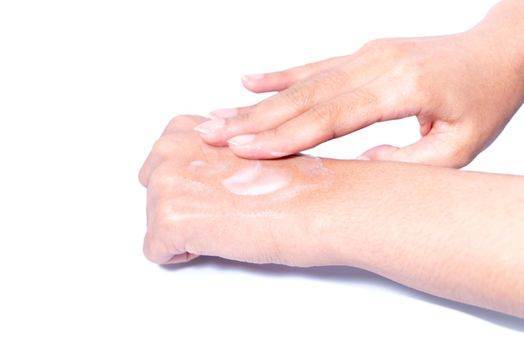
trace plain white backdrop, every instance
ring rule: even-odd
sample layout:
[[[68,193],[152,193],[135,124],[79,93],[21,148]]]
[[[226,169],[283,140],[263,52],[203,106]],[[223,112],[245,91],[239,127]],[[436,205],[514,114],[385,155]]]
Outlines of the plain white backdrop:
[[[145,223],[145,191],[137,182],[137,173],[152,144],[172,116],[185,113],[201,114],[217,108],[245,105],[263,98],[243,90],[239,79],[242,74],[269,71],[355,51],[367,41],[378,37],[438,35],[466,30],[482,18],[495,1],[419,0],[313,1],[113,1],[46,1],[0,0],[0,349],[181,349],[386,348],[479,348],[523,349],[524,321],[492,312],[428,296],[363,271],[343,267],[299,269],[269,265],[251,265],[203,257],[186,266],[163,268],[146,261],[141,252]],[[406,145],[419,137],[415,119],[380,124],[316,148],[313,154],[352,159],[371,147],[383,143]],[[468,167],[472,170],[524,175],[524,116],[521,110],[497,141]]]

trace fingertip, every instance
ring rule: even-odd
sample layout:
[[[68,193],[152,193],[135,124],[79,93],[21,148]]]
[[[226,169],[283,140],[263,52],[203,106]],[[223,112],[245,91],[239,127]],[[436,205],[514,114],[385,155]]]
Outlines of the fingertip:
[[[372,148],[363,154],[373,160],[398,162],[407,163],[414,163],[437,166],[453,167],[455,168],[460,167],[460,161],[450,155],[450,151],[442,148],[435,148],[435,139],[430,137],[426,137],[406,147],[397,147],[389,145],[383,145]]]
[[[241,78],[242,83],[244,87],[251,91],[256,92],[264,92],[264,90],[262,86],[261,87],[261,82],[263,82],[265,77],[265,74],[246,74],[248,75],[243,75]]]
[[[244,159],[253,160],[268,160],[280,158],[282,156],[274,155],[273,156],[272,152],[268,152],[263,150],[257,149],[251,149],[233,146],[229,146],[230,150],[237,156]]]
[[[193,130],[197,132],[205,143],[215,146],[221,146],[225,145],[225,141],[223,135],[224,130],[226,125],[226,119],[219,118],[217,119],[212,119],[204,122],[195,126]]]
[[[289,155],[289,153],[278,150],[273,150],[269,147],[263,145],[268,143],[264,141],[264,144],[257,139],[257,135],[253,134],[247,134],[243,135],[240,135],[233,137],[227,141],[229,147],[233,153],[242,158],[251,159],[270,159],[281,158]]]
[[[227,145],[227,141],[224,141],[223,137],[219,135],[211,135],[199,134],[199,135],[203,142],[211,146],[218,147],[228,146]]]
[[[392,160],[394,153],[399,150],[399,148],[391,145],[381,145],[374,147],[365,152],[360,156],[355,159],[362,160]]]
[[[258,93],[271,92],[276,91],[280,91],[284,90],[292,85],[296,80],[289,72],[284,71],[282,72],[275,72],[263,74],[258,74],[246,75],[242,77],[242,82],[245,88],[253,92]]]
[[[279,151],[270,151],[269,154],[272,158],[282,158],[290,155],[290,153]]]
[[[262,150],[260,145],[256,144],[255,140],[256,136],[255,134],[246,134],[242,135],[235,136],[227,140],[227,144],[232,152],[236,155],[242,158],[251,159],[261,159],[260,154]]]
[[[239,112],[239,108],[225,108],[221,109],[213,110],[206,115],[207,118],[212,119],[223,119],[232,118],[238,116]]]
[[[255,82],[262,80],[265,76],[267,74],[256,73],[258,74],[247,74],[242,76],[242,80],[244,81]]]
[[[255,134],[245,134],[241,135],[235,136],[226,141],[231,146],[240,148],[244,147],[248,147],[251,148],[256,136]]]

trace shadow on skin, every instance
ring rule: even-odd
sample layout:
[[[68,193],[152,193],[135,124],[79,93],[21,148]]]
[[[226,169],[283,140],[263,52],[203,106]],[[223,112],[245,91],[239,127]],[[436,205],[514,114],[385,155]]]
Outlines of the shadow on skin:
[[[276,276],[300,276],[315,279],[329,280],[343,282],[370,284],[421,300],[460,311],[482,319],[491,323],[517,331],[524,332],[524,319],[519,318],[488,310],[478,307],[448,300],[438,297],[404,286],[380,276],[367,271],[356,268],[340,266],[303,268],[295,268],[286,266],[271,264],[250,264],[227,260],[215,257],[200,257],[185,264],[168,265],[162,266],[163,269],[174,271],[188,267],[207,267],[211,266],[220,270],[231,270],[242,271],[254,274]]]

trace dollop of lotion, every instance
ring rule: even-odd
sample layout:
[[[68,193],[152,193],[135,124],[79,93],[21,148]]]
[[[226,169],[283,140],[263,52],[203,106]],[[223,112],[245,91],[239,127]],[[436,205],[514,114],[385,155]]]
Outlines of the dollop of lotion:
[[[290,180],[281,174],[268,170],[264,169],[258,160],[253,166],[241,169],[226,179],[222,180],[224,187],[234,194],[246,196],[252,196],[268,194],[278,191],[288,185]]]

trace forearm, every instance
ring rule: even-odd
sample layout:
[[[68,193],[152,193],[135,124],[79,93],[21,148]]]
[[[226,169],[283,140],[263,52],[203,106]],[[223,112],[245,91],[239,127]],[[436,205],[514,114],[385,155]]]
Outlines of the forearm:
[[[436,295],[497,310],[524,317],[524,178],[514,176],[485,174],[405,164],[352,162],[333,161],[328,163],[337,175],[336,191],[329,193],[318,222],[320,236],[329,239],[329,244],[335,264],[358,266],[412,287]]]
[[[477,26],[472,29],[472,32],[478,32],[486,40],[485,44],[491,49],[494,55],[498,55],[501,59],[506,61],[514,70],[513,72],[524,81],[524,1],[520,0],[505,0],[500,2],[491,9],[487,15]]]

